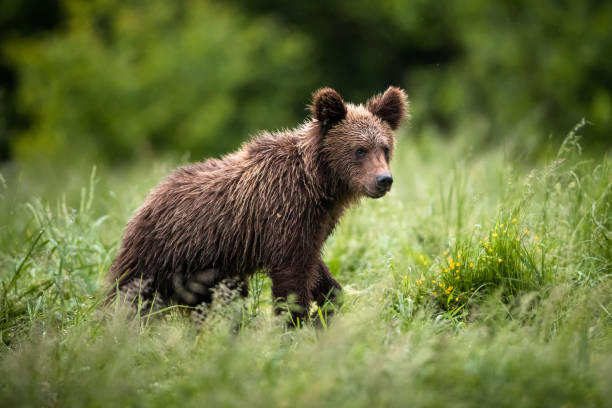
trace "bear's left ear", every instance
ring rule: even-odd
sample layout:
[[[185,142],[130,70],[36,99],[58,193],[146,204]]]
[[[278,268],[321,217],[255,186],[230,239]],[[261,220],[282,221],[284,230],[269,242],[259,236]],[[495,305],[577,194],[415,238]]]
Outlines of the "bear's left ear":
[[[310,107],[312,117],[320,122],[325,131],[330,129],[331,127],[345,118],[347,113],[347,108],[341,96],[334,90],[330,88],[321,88],[313,94],[313,99],[312,104]]]
[[[408,104],[405,92],[399,88],[391,86],[382,94],[377,95],[369,99],[366,104],[366,108],[372,113],[388,123],[393,130],[397,129],[408,115]]]

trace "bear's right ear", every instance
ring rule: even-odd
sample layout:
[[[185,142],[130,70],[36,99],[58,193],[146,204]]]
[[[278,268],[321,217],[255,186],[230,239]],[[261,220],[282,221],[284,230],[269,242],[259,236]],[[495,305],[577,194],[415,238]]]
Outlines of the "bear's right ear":
[[[347,113],[347,108],[341,96],[334,90],[330,88],[321,88],[313,94],[313,100],[310,109],[313,118],[320,122],[324,130],[328,130],[333,126],[345,118]]]

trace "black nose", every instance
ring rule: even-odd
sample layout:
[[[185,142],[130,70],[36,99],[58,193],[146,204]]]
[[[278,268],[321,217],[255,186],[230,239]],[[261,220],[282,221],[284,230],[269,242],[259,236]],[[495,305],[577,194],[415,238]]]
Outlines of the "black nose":
[[[388,190],[391,186],[393,182],[393,179],[391,175],[392,174],[386,173],[378,176],[377,176],[376,180],[376,184],[378,189],[383,189]]]

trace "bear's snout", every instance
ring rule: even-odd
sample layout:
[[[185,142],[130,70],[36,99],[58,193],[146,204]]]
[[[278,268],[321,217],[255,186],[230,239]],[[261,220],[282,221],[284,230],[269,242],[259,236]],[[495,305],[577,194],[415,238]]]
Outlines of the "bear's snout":
[[[376,186],[379,191],[389,191],[393,182],[392,174],[388,173],[384,173],[379,175],[376,177]]]

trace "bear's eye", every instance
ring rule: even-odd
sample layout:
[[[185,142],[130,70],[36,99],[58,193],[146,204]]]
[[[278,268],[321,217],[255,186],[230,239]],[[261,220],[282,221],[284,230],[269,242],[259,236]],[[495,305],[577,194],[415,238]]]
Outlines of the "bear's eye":
[[[366,150],[362,148],[358,148],[356,151],[356,154],[357,158],[362,158],[366,155],[367,151]]]
[[[389,155],[390,151],[388,147],[383,147],[383,149],[384,155],[386,160],[389,161]]]

